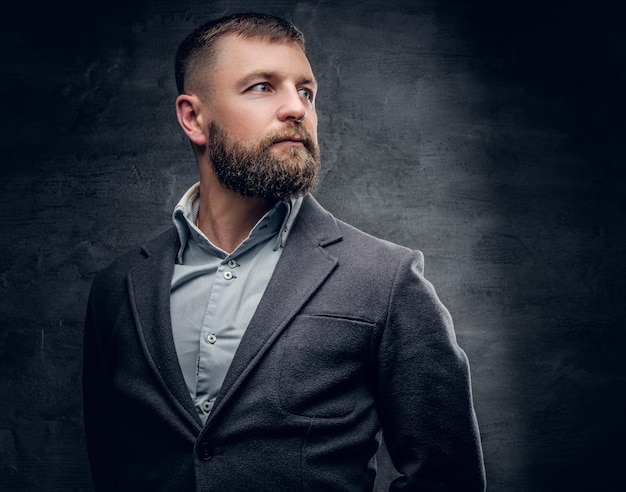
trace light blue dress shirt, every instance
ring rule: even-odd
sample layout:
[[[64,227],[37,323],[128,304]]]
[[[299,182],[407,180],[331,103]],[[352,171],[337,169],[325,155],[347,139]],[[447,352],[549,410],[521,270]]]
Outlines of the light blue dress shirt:
[[[230,254],[214,245],[195,225],[200,203],[199,185],[195,184],[184,195],[173,212],[173,220],[179,234],[181,246],[177,258],[172,279],[170,305],[174,342],[180,366],[191,397],[202,421],[206,421],[243,335],[267,286],[282,252],[283,247],[301,205],[302,198],[278,203],[259,220],[246,239]]]

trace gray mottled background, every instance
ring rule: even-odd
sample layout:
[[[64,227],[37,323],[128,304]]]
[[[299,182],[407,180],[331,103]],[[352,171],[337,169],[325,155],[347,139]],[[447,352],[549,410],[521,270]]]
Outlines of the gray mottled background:
[[[310,59],[321,85],[318,106],[325,175],[316,197],[337,216],[373,234],[424,251],[427,274],[454,317],[459,340],[470,357],[490,492],[624,491],[625,425],[625,224],[624,122],[626,69],[626,37],[617,2],[516,2],[436,0],[219,2],[189,0],[51,2],[23,0],[1,8],[0,115],[0,489],[11,491],[90,491],[82,430],[79,369],[84,308],[92,276],[121,252],[167,227],[173,205],[195,178],[195,161],[174,119],[172,61],[177,42],[195,26],[212,17],[235,11],[264,10],[289,17],[307,34]],[[383,476],[391,472],[383,460]]]

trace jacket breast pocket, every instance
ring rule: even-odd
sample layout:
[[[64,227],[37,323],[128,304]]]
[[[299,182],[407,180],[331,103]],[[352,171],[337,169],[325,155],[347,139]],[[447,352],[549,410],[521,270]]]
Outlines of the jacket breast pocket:
[[[370,347],[374,327],[373,323],[361,320],[321,315],[302,315],[296,317],[283,336],[282,357],[277,391],[281,406],[290,414],[316,418],[335,418],[345,416],[353,411],[357,402],[364,398],[371,399],[367,378]]]

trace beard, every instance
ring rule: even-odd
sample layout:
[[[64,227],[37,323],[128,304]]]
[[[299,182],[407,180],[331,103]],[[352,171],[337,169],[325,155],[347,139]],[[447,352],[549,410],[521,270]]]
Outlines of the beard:
[[[301,125],[295,123],[281,131],[269,134],[252,146],[245,146],[226,133],[220,126],[213,122],[209,125],[208,154],[219,182],[226,188],[244,197],[253,197],[277,201],[283,201],[305,195],[318,183],[320,168],[320,154],[318,145],[313,140],[309,132]],[[302,139],[303,147],[272,148],[273,144],[296,135]]]

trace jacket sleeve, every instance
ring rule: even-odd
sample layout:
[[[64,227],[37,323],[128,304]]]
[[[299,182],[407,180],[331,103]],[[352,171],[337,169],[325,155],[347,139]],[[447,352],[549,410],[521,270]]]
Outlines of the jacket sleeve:
[[[378,404],[385,442],[393,463],[400,475],[390,486],[390,491],[441,492],[477,492],[485,490],[485,474],[477,423],[473,407],[468,363],[466,355],[457,344],[451,317],[438,298],[432,286],[423,276],[423,256],[418,252],[403,260],[399,266],[391,293],[386,324],[381,335],[378,350]]]
[[[84,333],[83,356],[83,411],[87,450],[94,487],[96,491],[112,491],[117,490],[119,471],[116,447],[118,430],[117,419],[117,412],[113,389],[110,357],[107,353],[108,342],[101,330],[104,321],[98,309],[97,279],[93,284],[89,298]]]

